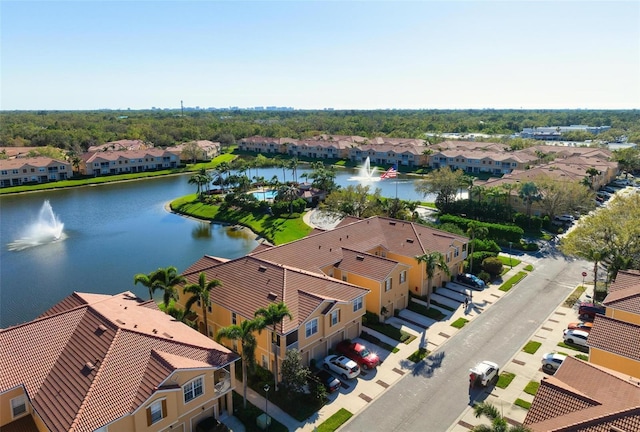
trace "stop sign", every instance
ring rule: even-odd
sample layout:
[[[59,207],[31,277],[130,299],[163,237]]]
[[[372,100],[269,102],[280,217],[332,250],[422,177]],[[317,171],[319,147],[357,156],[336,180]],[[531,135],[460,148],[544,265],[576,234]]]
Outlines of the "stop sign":
[[[583,270],[582,275],[584,277],[588,276],[587,275],[587,272],[584,272]]]

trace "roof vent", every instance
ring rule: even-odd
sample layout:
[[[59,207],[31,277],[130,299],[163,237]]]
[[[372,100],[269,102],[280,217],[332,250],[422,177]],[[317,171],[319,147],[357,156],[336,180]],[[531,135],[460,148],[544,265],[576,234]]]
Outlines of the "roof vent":
[[[362,255],[357,255],[356,258],[357,260],[362,261],[364,260],[364,256]]]
[[[406,239],[406,242],[409,243],[414,243],[414,240],[412,239]]]
[[[390,221],[389,224],[393,226],[397,225],[396,224],[396,222]]]
[[[95,334],[99,336],[103,334],[103,333],[107,331],[107,330],[106,326],[105,326],[101,324],[101,325],[98,326],[95,331]]]
[[[267,296],[268,299],[273,301],[277,299],[277,294],[273,293],[274,292],[269,292]]]
[[[165,332],[163,332],[162,335],[170,339],[173,339],[173,336]]]
[[[123,325],[127,324],[123,321],[119,319],[116,319],[116,322],[122,325]]]
[[[267,268],[266,267],[261,265],[258,270],[261,272],[266,272]]]

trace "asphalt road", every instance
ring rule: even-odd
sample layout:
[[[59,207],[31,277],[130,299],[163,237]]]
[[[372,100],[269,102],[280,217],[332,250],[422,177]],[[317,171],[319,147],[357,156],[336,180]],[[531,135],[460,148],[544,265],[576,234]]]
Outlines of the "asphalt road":
[[[588,269],[589,264],[583,261],[571,261],[558,254],[539,259],[526,259],[534,264],[535,270],[508,293],[488,308],[442,346],[426,361],[416,366],[414,370],[369,405],[341,428],[339,432],[356,431],[405,431],[409,432],[446,431],[474,400],[483,400],[486,395],[483,390],[476,390],[470,395],[468,379],[470,367],[482,360],[493,360],[502,368],[531,337],[538,328],[582,280],[581,272]]]

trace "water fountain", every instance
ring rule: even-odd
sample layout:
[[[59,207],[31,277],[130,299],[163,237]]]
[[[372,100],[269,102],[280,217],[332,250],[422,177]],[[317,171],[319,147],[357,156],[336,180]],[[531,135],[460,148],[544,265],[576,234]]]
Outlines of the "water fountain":
[[[371,167],[370,157],[367,157],[363,165],[359,167],[357,176],[349,178],[349,180],[364,182],[375,182],[380,180],[380,176],[377,173],[377,167]]]
[[[55,214],[49,201],[45,200],[39,212],[38,217],[33,223],[28,226],[23,236],[8,245],[10,250],[20,250],[61,240],[65,238],[63,230],[64,225]]]

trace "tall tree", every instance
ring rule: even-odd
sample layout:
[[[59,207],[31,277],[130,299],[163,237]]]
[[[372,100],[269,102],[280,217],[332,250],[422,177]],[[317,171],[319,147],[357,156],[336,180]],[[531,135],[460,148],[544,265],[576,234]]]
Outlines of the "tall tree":
[[[473,258],[475,242],[476,238],[484,239],[488,234],[488,228],[479,225],[479,222],[473,221],[468,224],[467,229],[467,234],[470,238],[470,243],[469,268],[469,272],[473,272]]]
[[[580,211],[585,212],[595,207],[595,195],[588,187],[576,182],[562,182],[545,175],[534,178],[534,182],[538,190],[538,199],[539,205],[545,214],[552,219],[557,215],[566,212]]]
[[[541,197],[539,190],[535,183],[531,182],[526,182],[521,185],[519,192],[519,196],[525,205],[527,217],[531,217],[531,208],[534,202],[540,201]]]
[[[436,205],[439,210],[446,208],[449,204],[455,200],[459,190],[463,183],[464,172],[461,170],[452,171],[450,167],[447,166],[434,171],[427,175],[425,181],[420,183],[416,187],[416,192],[423,194],[425,196],[428,194],[436,194]]]
[[[381,198],[381,190],[377,187],[374,193],[370,195],[370,186],[359,185],[351,185],[334,191],[328,195],[325,201],[326,208],[331,212],[343,214],[343,216],[368,217],[377,214],[380,209],[379,205]]]
[[[212,289],[222,284],[218,279],[208,280],[204,272],[199,273],[199,282],[196,284],[187,284],[183,289],[183,294],[191,294],[191,297],[187,301],[185,306],[188,311],[195,302],[200,303],[202,310],[204,323],[201,332],[208,336],[208,327],[207,310],[211,303],[210,295]]]
[[[144,286],[148,288],[149,292],[149,299],[151,300],[153,299],[153,295],[157,287],[154,286],[153,282],[153,273],[147,274],[141,273],[134,275],[134,285],[139,283]]]
[[[171,299],[177,299],[176,286],[185,282],[184,276],[178,274],[177,268],[173,266],[167,266],[169,267],[159,269],[152,273],[151,279],[153,280],[153,290],[159,289],[159,290],[163,291],[163,300],[165,307],[168,307]]]
[[[255,364],[255,350],[257,343],[254,332],[258,330],[260,326],[260,320],[252,319],[254,320],[244,320],[237,324],[230,325],[219,330],[216,335],[216,340],[219,341],[224,338],[235,341],[240,341],[241,345],[242,370],[243,382],[243,388],[244,408],[247,408],[247,394],[248,372],[254,368]]]
[[[274,353],[275,357],[274,376],[274,387],[276,391],[278,387],[278,352],[280,348],[280,338],[276,331],[277,326],[283,322],[285,318],[293,319],[293,316],[284,302],[280,302],[278,303],[271,303],[265,308],[260,308],[255,312],[255,316],[261,318],[261,323],[259,331],[271,326],[271,343],[269,345],[270,349],[275,341],[277,348]]]
[[[293,213],[293,209],[292,205],[293,201],[297,199],[299,190],[294,184],[284,184],[279,187],[277,195],[278,200],[288,201],[289,205],[290,215]]]
[[[286,392],[289,399],[294,400],[302,395],[311,375],[310,369],[302,365],[302,357],[299,351],[295,348],[287,351],[282,363],[282,385]]]
[[[435,275],[436,271],[439,269],[449,277],[451,274],[450,270],[447,264],[445,255],[437,251],[429,252],[422,255],[416,256],[415,258],[418,263],[424,263],[428,282],[428,289],[431,293],[431,284],[432,280]]]
[[[525,426],[509,426],[506,419],[499,412],[495,406],[486,402],[480,402],[473,406],[474,412],[476,418],[483,416],[485,416],[491,420],[491,426],[483,425],[477,425],[471,430],[474,432],[531,432],[531,429]]]
[[[298,159],[294,157],[289,162],[288,166],[292,173],[294,183],[298,182],[297,170],[298,164]]]

